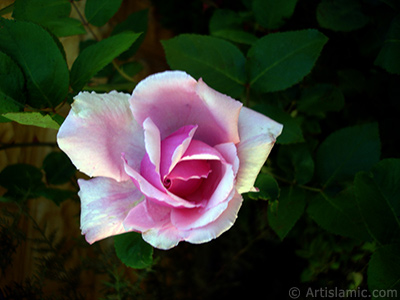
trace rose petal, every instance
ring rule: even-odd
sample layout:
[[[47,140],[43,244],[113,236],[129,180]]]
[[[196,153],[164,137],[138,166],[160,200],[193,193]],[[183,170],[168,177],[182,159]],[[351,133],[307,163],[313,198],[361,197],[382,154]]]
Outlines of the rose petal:
[[[148,77],[139,83],[134,90],[130,101],[133,114],[138,123],[142,123],[149,115],[159,129],[163,139],[178,129],[186,125],[198,125],[199,129],[197,130],[194,138],[202,141],[212,146],[216,144],[227,142],[233,142],[235,143],[239,141],[237,126],[241,103],[227,96],[212,90],[201,80],[197,83],[192,77],[181,71],[166,71],[166,72],[155,74]]]
[[[59,130],[57,138],[58,145],[69,157],[78,169],[90,176],[102,176],[112,178],[118,181],[124,181],[129,179],[128,175],[125,173],[123,163],[120,158],[123,151],[128,158],[133,168],[138,168],[141,160],[144,154],[143,133],[142,129],[135,121],[129,109],[129,95],[113,91],[108,94],[100,94],[84,92],[77,95],[73,104],[71,111]]]
[[[243,106],[239,118],[239,132],[241,141],[238,145],[238,154],[240,165],[237,177],[236,189],[240,194],[256,190],[253,186],[258,174],[265,162],[274,144],[276,139],[281,133],[283,126],[267,117],[259,113],[244,107]]]
[[[214,148],[219,152],[228,163],[232,165],[235,176],[236,175],[238,171],[240,163],[237,153],[237,149],[235,145],[232,143],[223,143],[225,144],[220,144],[215,146]]]
[[[123,221],[128,213],[137,202],[143,200],[143,195],[136,188],[131,181],[118,182],[112,179],[103,177],[97,177],[90,180],[79,179],[78,183],[80,187],[79,195],[81,200],[81,229],[87,241],[91,244],[104,238],[126,232],[123,226]]]
[[[184,126],[176,131],[172,134],[163,140],[161,146],[161,178],[164,178],[165,175],[171,172],[171,171],[180,160],[183,155],[186,151],[190,144],[193,136],[197,130],[198,126],[192,125],[187,125],[189,126]]]
[[[216,238],[226,231],[232,227],[237,217],[237,215],[242,203],[242,196],[236,192],[235,192],[232,198],[229,202],[228,206],[218,218],[214,221],[202,227],[195,228],[187,232],[189,235],[185,237],[185,241],[196,244],[205,243],[211,240]]]
[[[168,224],[161,228],[153,228],[149,230],[142,233],[142,236],[145,241],[154,247],[163,250],[167,250],[172,248],[176,246],[179,242],[183,240],[182,233],[177,230],[172,224]]]

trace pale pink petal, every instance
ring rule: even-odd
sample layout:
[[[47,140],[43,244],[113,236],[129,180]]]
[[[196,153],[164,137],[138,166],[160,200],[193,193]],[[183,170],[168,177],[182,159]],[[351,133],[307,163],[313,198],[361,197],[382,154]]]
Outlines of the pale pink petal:
[[[142,236],[145,241],[154,247],[163,250],[167,250],[172,248],[176,246],[179,242],[183,240],[182,233],[177,230],[172,224],[168,224],[161,228],[153,228],[142,233]]]
[[[223,143],[225,144],[220,144],[215,146],[214,148],[222,155],[226,162],[227,162],[232,165],[235,176],[236,175],[238,171],[240,163],[237,152],[237,150],[236,146],[232,143]]]
[[[125,229],[130,231],[134,231],[143,232],[153,228],[162,227],[165,223],[169,223],[170,217],[169,218],[171,209],[167,207],[158,205],[151,201],[146,199],[130,210],[125,219],[123,223]]]
[[[229,97],[209,89],[201,80],[198,82],[187,74],[181,71],[165,71],[165,72],[152,75],[140,82],[135,89],[130,100],[131,108],[134,116],[138,123],[142,123],[149,115],[160,130],[162,140],[166,137],[178,129],[186,125],[198,125],[199,127],[194,137],[212,146],[216,144],[227,142],[238,142],[238,137],[237,124],[241,103],[236,101]]]
[[[147,197],[159,202],[160,206],[161,205],[172,207],[184,207],[188,208],[193,207],[197,207],[199,204],[189,202],[179,197],[172,194],[167,191],[162,191],[150,183],[137,171],[130,166],[130,162],[124,159],[123,160],[126,173],[128,174],[133,181],[136,187]]]
[[[143,195],[136,188],[131,181],[118,182],[112,179],[104,177],[97,177],[90,180],[79,179],[78,183],[80,187],[79,195],[81,200],[81,230],[87,241],[91,244],[97,241],[108,237],[126,232],[123,226],[123,221],[131,209],[139,202],[143,199]]]
[[[239,117],[239,132],[241,141],[238,145],[238,154],[240,165],[237,177],[236,189],[240,194],[256,190],[253,185],[273,146],[277,137],[280,135],[283,127],[282,125],[261,114],[245,107],[243,107]]]
[[[185,241],[196,244],[205,243],[211,240],[216,238],[226,231],[232,227],[237,217],[237,215],[242,203],[242,199],[241,195],[236,192],[232,198],[229,202],[228,206],[220,216],[214,221],[202,227],[195,228],[186,232],[190,234],[185,237]]]
[[[118,181],[124,181],[129,179],[129,176],[125,173],[123,163],[120,158],[123,151],[130,160],[132,167],[138,169],[142,158],[144,154],[143,133],[143,129],[137,124],[133,117],[129,108],[129,95],[113,91],[108,94],[100,94],[84,92],[77,95],[68,116],[59,130],[57,140],[59,147],[66,153],[77,168],[83,172],[90,176],[102,176],[112,178]]]
[[[171,171],[180,160],[182,156],[186,151],[189,146],[193,136],[197,130],[198,126],[193,125],[189,125],[180,128],[176,131],[163,140],[161,144],[161,169],[160,173],[162,178]]]
[[[184,154],[181,159],[182,161],[189,160],[225,160],[222,156],[215,148],[210,146],[203,142],[196,140],[192,140],[192,141]]]

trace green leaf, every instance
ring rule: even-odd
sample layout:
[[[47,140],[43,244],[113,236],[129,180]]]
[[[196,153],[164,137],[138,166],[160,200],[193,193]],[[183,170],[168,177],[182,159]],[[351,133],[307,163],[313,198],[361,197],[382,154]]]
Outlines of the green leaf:
[[[148,16],[149,10],[145,9],[130,14],[123,22],[117,24],[112,31],[111,36],[118,34],[124,31],[132,31],[136,33],[142,33],[137,39],[130,47],[130,48],[119,56],[120,59],[127,59],[134,55],[144,40],[146,35],[148,24]]]
[[[372,298],[373,299],[396,299],[400,290],[400,244],[391,244],[379,248],[373,254],[368,265],[368,286],[372,294],[373,291],[386,293],[386,297]]]
[[[277,203],[275,202],[270,202],[268,212],[268,220],[269,224],[279,237],[282,241],[286,237],[289,232],[301,216],[303,214],[306,202],[304,190],[299,189],[295,187],[291,187],[289,188],[282,188],[280,196]]]
[[[161,42],[165,51],[168,64],[172,69],[183,70],[187,72],[196,78],[202,78],[208,85],[221,92],[229,95],[233,97],[238,97],[244,92],[245,80],[245,58],[238,48],[232,44],[224,40],[208,36],[189,34],[183,34],[169,40]]]
[[[273,176],[269,174],[261,173],[260,173],[257,178],[255,183],[254,186],[259,189],[259,192],[253,192],[249,193],[249,198],[257,200],[257,199],[268,200],[276,200],[279,196],[280,191],[279,188],[278,184]]]
[[[0,173],[0,186],[2,186],[8,190],[6,195],[17,200],[25,200],[32,197],[36,196],[34,192],[38,188],[44,185],[42,181],[43,174],[39,169],[31,165],[27,164],[15,164],[5,167]]]
[[[344,97],[341,91],[336,87],[332,84],[318,84],[318,85],[311,87],[303,89],[301,97],[298,102],[297,107],[299,111],[309,115],[325,116],[325,113],[331,111],[338,111],[344,107],[345,101]]]
[[[72,198],[77,195],[75,191],[61,189],[44,187],[35,191],[35,195],[43,197],[52,201],[58,206],[64,201]]]
[[[15,105],[23,107],[24,101],[24,97],[23,93],[25,81],[23,74],[21,70],[17,64],[6,54],[0,51],[0,93],[2,93],[13,99]],[[0,107],[0,113],[4,112]]]
[[[252,7],[256,21],[262,26],[268,29],[277,29],[285,23],[285,20],[291,17],[294,11],[297,1],[298,0],[282,0],[278,1],[274,0],[253,0]]]
[[[330,29],[336,31],[350,31],[362,28],[369,22],[369,19],[361,10],[362,7],[358,0],[347,1],[349,0],[322,0],[319,4],[316,11],[317,17],[319,24],[322,28]]]
[[[28,99],[27,103],[35,108],[54,107],[64,100],[68,92],[69,80],[69,71],[65,60],[56,43],[50,34],[40,26],[35,24],[22,21],[13,21],[0,18],[0,48],[16,62],[20,67],[25,76]]]
[[[43,114],[39,112],[12,112],[4,114],[2,116],[7,118],[8,119],[16,122],[23,125],[37,126],[38,127],[49,128],[58,130],[60,128],[60,124],[55,121],[51,116],[47,114]]]
[[[228,40],[237,43],[248,45],[252,45],[257,40],[256,36],[250,33],[243,30],[243,21],[239,13],[226,9],[216,9],[213,14],[210,20],[209,27],[210,35]]]
[[[45,0],[15,0],[15,7],[13,13],[13,18],[24,21],[31,21],[39,24],[48,29],[58,37],[87,33],[80,21],[70,18],[69,17],[71,10],[71,4],[69,0],[55,0],[51,1]]]
[[[400,222],[399,218],[400,212],[399,198],[400,192],[399,188],[400,176],[400,159],[391,159],[389,160],[384,160],[378,164],[370,173],[365,172],[361,172],[357,174],[354,181],[356,198],[360,212],[364,219],[371,236],[377,241],[382,244],[386,244],[400,241]]]
[[[85,15],[88,22],[96,26],[102,26],[107,23],[112,16],[116,13],[121,5],[122,0],[115,0],[111,1],[107,0],[87,0],[85,8]]]
[[[386,38],[382,47],[374,63],[388,71],[390,73],[396,74],[400,74],[400,15],[397,15],[393,20],[387,34]]]
[[[81,91],[85,84],[98,72],[119,55],[128,49],[136,40],[140,35],[140,34],[127,31],[122,32],[122,33],[112,36],[86,48],[81,52],[73,64],[71,70],[71,85],[74,91],[77,92]]]
[[[314,172],[314,162],[312,157],[310,151],[305,143],[297,143],[299,144],[285,145],[280,145],[278,152],[277,162],[280,168],[286,172],[286,178],[288,178],[295,181],[299,184],[304,185],[312,179]]]
[[[67,155],[62,152],[52,152],[45,157],[42,167],[46,175],[46,179],[48,184],[55,184],[55,185],[67,183],[71,178],[75,174],[76,170],[75,166],[73,165]]]
[[[366,124],[344,128],[337,131],[328,136],[321,144],[317,151],[315,168],[318,181],[326,186],[336,181],[352,179],[357,172],[369,170],[373,165],[379,161],[380,157],[380,141],[378,127],[377,123],[368,123]]]
[[[269,34],[257,41],[251,48],[248,53],[247,68],[251,87],[261,92],[270,92],[283,90],[301,81],[310,72],[319,56],[322,49],[328,40],[328,38],[317,30],[306,30],[275,33]]]
[[[254,109],[260,112],[281,124],[283,124],[283,130],[281,134],[276,141],[279,144],[287,144],[304,142],[304,139],[301,127],[295,118],[294,118],[289,114],[285,112],[280,108],[276,106],[268,104],[262,104],[254,107]]]
[[[353,188],[348,188],[335,195],[324,193],[319,194],[310,201],[307,212],[314,221],[321,227],[329,232],[343,236],[350,237],[364,241],[371,241],[371,237],[368,232],[363,218],[358,209],[357,202],[356,202]]]
[[[132,232],[128,232],[114,237],[114,244],[117,256],[123,263],[129,267],[137,269],[147,268],[147,267],[151,266],[153,259],[153,250],[152,246],[146,243],[142,238],[140,233]]]

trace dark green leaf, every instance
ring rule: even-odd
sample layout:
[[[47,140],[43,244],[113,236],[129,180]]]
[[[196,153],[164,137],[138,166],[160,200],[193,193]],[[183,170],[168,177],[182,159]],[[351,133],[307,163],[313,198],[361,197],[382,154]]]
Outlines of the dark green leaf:
[[[23,93],[25,80],[22,72],[18,65],[7,55],[0,51],[0,94],[7,96],[12,99],[4,103],[4,98],[0,96],[0,113],[8,112],[13,110],[4,110],[1,108],[6,105],[17,106],[17,111],[23,107],[24,101],[24,97]]]
[[[18,19],[16,20],[30,21],[37,23],[48,29],[57,36],[64,36],[87,33],[86,32],[82,24],[78,20],[70,18],[69,17],[71,10],[71,4],[69,0],[59,0],[55,1],[41,0],[15,0],[15,7],[13,13],[13,18]]]
[[[276,142],[280,144],[288,144],[295,143],[304,142],[303,133],[302,135],[302,130],[296,119],[289,114],[285,112],[277,106],[266,104],[255,106],[254,109],[264,114],[274,120],[282,124],[283,124],[283,130],[281,135],[277,138]]]
[[[317,8],[317,19],[321,27],[329,29],[336,31],[350,31],[358,29],[363,27],[369,22],[369,18],[361,11],[361,6],[358,0],[354,0],[350,1],[346,0],[322,0],[319,4]]]
[[[297,109],[302,112],[309,115],[317,115],[324,116],[325,113],[331,111],[338,111],[343,108],[345,101],[344,97],[342,93],[338,88],[331,84],[320,84],[310,88],[306,88],[302,90],[302,95],[298,102]]]
[[[393,20],[390,27],[383,45],[375,61],[376,65],[380,66],[389,72],[395,74],[400,74],[400,15],[397,15]]]
[[[392,244],[378,248],[371,258],[368,265],[368,287],[372,294],[373,291],[380,292],[385,292],[385,294],[381,294],[382,297],[371,299],[394,299],[398,298],[398,293],[400,290],[400,244]],[[378,294],[374,296],[380,295]]]
[[[119,55],[128,49],[136,40],[141,34],[125,31],[122,33],[112,36],[86,48],[81,52],[73,64],[71,70],[71,85],[74,91],[77,92],[81,91],[85,84],[98,72]]]
[[[370,241],[371,237],[368,232],[363,218],[359,211],[355,197],[353,188],[349,188],[344,190],[336,195],[332,195],[324,193],[321,193],[310,201],[307,212],[316,223],[329,232],[340,235],[357,239],[364,241]]]
[[[76,196],[76,192],[69,190],[67,190],[52,188],[43,187],[35,191],[35,195],[43,197],[46,198],[52,201],[58,206],[64,201],[68,199],[70,199]]]
[[[268,29],[277,29],[285,23],[285,20],[291,17],[294,11],[297,1],[298,0],[282,0],[278,1],[274,0],[253,0],[252,5],[253,10],[256,21],[262,26]]]
[[[284,32],[269,34],[256,42],[248,52],[248,61],[247,65],[250,83],[250,86],[262,92],[270,92],[283,90],[301,81],[306,75],[310,73],[323,47],[329,39],[317,30],[302,30],[300,31]]]
[[[231,10],[223,9],[216,9],[210,20],[209,27],[210,35],[228,40],[233,42],[242,44],[251,45],[258,40],[256,36],[250,33],[243,30],[242,19],[240,16],[240,14]]]
[[[260,173],[257,178],[255,183],[254,186],[259,189],[259,192],[253,192],[249,193],[249,197],[252,199],[273,200],[276,200],[279,196],[280,191],[279,188],[278,184],[273,176],[269,174],[261,173]]]
[[[69,181],[71,177],[75,174],[76,170],[75,166],[71,162],[69,158],[62,152],[52,152],[46,156],[43,162],[43,166],[42,167],[46,175],[47,183],[52,184],[63,184]]]
[[[299,184],[305,184],[311,180],[314,173],[314,162],[312,157],[310,151],[305,143],[298,143],[300,144],[286,145],[281,145],[279,149],[277,161],[281,169],[285,171],[287,175],[286,178],[290,178],[290,180],[294,180]]]
[[[18,200],[22,199],[25,200],[31,197],[35,197],[35,190],[43,185],[42,179],[43,175],[40,169],[28,164],[15,164],[5,167],[0,173],[0,186],[2,186],[8,190],[6,195],[7,195]]]
[[[153,259],[153,250],[152,246],[146,243],[142,238],[140,233],[133,232],[129,232],[114,237],[114,244],[117,256],[124,264],[131,268],[140,269],[145,268],[151,266]]]
[[[16,122],[23,125],[37,126],[38,127],[49,128],[58,130],[60,128],[60,124],[55,121],[51,116],[47,114],[43,114],[39,112],[12,112],[4,114],[2,116],[7,118],[8,119]]]
[[[115,0],[111,1],[107,0],[87,0],[85,8],[85,15],[88,22],[96,26],[101,26],[107,23],[112,16],[116,13],[121,5],[122,0]]]
[[[238,48],[232,44],[224,40],[208,36],[187,34],[183,34],[166,41],[162,41],[168,64],[173,69],[184,70],[196,78],[202,78],[208,85],[221,92],[229,95],[233,97],[239,97],[244,91],[244,87],[246,79],[244,70],[245,64],[245,58]]]
[[[317,150],[316,161],[316,174],[319,182],[326,186],[338,180],[346,180],[351,179],[358,171],[369,170],[373,165],[379,161],[380,157],[380,142],[378,126],[375,122],[367,124],[344,128],[333,133],[325,139]]]
[[[280,196],[277,202],[274,201],[270,202],[268,212],[268,218],[269,224],[273,230],[277,233],[281,240],[283,240],[301,216],[303,214],[306,202],[304,190],[299,189],[294,187],[288,188],[282,188]]]
[[[67,65],[60,50],[52,37],[48,32],[38,25],[29,22],[8,20],[0,18],[0,48],[16,62],[20,67],[25,76],[27,89],[28,100],[28,104],[36,108],[51,107],[55,107],[64,100],[68,92],[69,80],[69,73]]]
[[[148,13],[149,13],[148,9],[145,9],[131,14],[122,22],[117,24],[112,31],[111,35],[115,35],[122,32],[127,30],[132,31],[136,33],[142,33],[132,45],[129,49],[120,55],[119,59],[127,59],[134,55],[144,40],[146,35],[148,24]]]
[[[382,244],[386,244],[400,241],[400,222],[399,218],[400,214],[399,196],[400,164],[400,160],[385,160],[378,164],[371,173],[361,172],[356,175],[354,184],[356,197],[360,212],[364,219],[369,232],[375,240]]]

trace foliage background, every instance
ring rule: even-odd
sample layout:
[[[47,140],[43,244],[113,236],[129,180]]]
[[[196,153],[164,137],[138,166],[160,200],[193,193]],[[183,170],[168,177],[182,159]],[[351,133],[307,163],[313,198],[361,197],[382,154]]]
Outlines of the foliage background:
[[[400,175],[398,121],[400,93],[400,4],[394,0],[297,0],[274,1],[264,0],[122,1],[10,0],[0,8],[0,58],[1,168],[0,172],[1,202],[0,234],[1,268],[0,296],[6,299],[208,299],[237,296],[287,299],[290,287],[299,287],[304,297],[307,289],[399,290],[400,284],[400,187]],[[245,195],[245,202],[234,227],[214,241],[199,246],[183,243],[169,251],[152,250],[135,235],[119,236],[88,246],[79,232],[79,203],[76,180],[80,175],[54,143],[57,130],[68,111],[74,95],[81,90],[104,92],[114,89],[131,92],[137,82],[148,75],[168,68],[185,70],[197,78],[202,76],[207,84],[284,124],[284,129],[257,181],[260,193]]]

